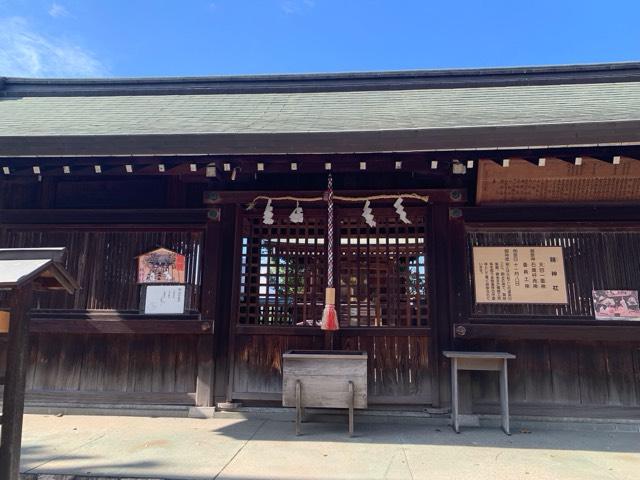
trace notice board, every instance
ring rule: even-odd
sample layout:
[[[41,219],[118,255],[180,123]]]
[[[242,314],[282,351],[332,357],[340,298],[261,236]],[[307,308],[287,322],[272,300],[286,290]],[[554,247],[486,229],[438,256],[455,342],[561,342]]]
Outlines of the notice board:
[[[473,268],[476,303],[517,304],[566,304],[568,300],[562,247],[506,246],[492,246],[490,247],[473,247]]]
[[[480,160],[478,168],[477,190],[476,203],[481,204],[517,202],[522,203],[553,202],[596,202],[635,201],[640,200],[640,161],[623,157],[619,165],[584,156],[579,166],[557,158],[545,158],[545,166],[540,166],[523,159],[510,159],[508,168],[490,160]]]

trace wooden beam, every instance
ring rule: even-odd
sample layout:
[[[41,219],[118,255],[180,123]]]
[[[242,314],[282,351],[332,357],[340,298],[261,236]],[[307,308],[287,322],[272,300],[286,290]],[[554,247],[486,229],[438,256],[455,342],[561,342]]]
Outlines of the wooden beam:
[[[565,223],[569,220],[573,222],[603,222],[640,221],[640,213],[636,202],[628,204],[610,205],[574,205],[568,204],[539,206],[541,205],[509,205],[474,207],[465,207],[457,208],[461,214],[465,223],[499,223],[506,226],[510,223],[557,222]]]
[[[197,314],[162,316],[152,316],[134,313],[113,312],[69,311],[32,311],[31,316],[31,333],[57,333],[62,332],[70,334],[131,334],[150,335],[154,334],[189,335],[211,334],[212,320],[204,320]]]
[[[505,322],[501,324],[454,323],[454,335],[457,340],[465,340],[493,339],[514,340],[549,340],[574,341],[640,342],[640,328],[634,325],[624,326],[612,326],[604,324],[596,326],[590,325],[551,325],[529,324],[514,324]]]
[[[33,209],[29,210],[15,209],[0,210],[0,222],[3,226],[12,225],[39,224],[47,224],[58,225],[62,224],[89,225],[120,225],[124,224],[135,225],[151,225],[186,224],[203,226],[207,223],[209,209],[200,209]]]
[[[273,326],[251,325],[235,325],[235,333],[239,335],[301,336],[322,336],[326,333],[317,327],[303,326]],[[361,327],[340,327],[340,334],[345,337],[350,336],[378,336],[382,335],[395,336],[431,336],[431,327],[373,327],[369,328]]]
[[[462,128],[417,129],[327,132],[229,133],[179,134],[156,135],[152,134],[136,135],[97,135],[31,136],[27,143],[24,136],[9,136],[4,138],[0,148],[0,155],[6,157],[53,157],[72,153],[77,156],[164,155],[172,156],[191,155],[207,155],[210,151],[222,155],[232,155],[335,154],[389,152],[416,152],[462,150],[524,149],[542,145],[559,148],[568,145],[581,146],[585,149],[604,144],[637,144],[639,138],[640,120],[615,122],[592,122],[559,125],[549,124],[534,125],[494,126]]]
[[[31,390],[26,393],[26,403],[35,403],[64,404],[69,406],[78,408],[89,407],[96,404],[111,404],[115,406],[130,405],[195,405],[195,392],[133,392],[111,391],[71,391],[49,390]]]
[[[32,301],[32,285],[28,284],[15,290],[11,294],[11,317],[8,338],[6,374],[6,381],[3,394],[2,423],[0,450],[0,477],[4,480],[19,480],[20,458],[25,394],[26,376],[29,360],[29,312]]]
[[[398,195],[410,193],[414,193],[429,197],[429,203],[434,204],[464,204],[467,200],[467,192],[463,189],[414,189],[408,188],[403,190],[392,189],[388,190],[341,190],[335,191],[335,195],[354,196],[369,196],[381,194],[392,195]],[[323,191],[281,192],[283,191],[204,191],[203,201],[205,205],[244,204],[249,204],[256,196],[268,196],[273,197],[289,195],[305,197],[322,197]],[[413,200],[407,199],[404,203],[411,203]]]

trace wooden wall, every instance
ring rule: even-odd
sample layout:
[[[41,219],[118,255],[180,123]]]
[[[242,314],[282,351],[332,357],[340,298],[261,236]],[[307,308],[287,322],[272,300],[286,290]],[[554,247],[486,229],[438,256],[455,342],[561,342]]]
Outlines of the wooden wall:
[[[452,279],[450,330],[455,348],[460,350],[501,351],[515,354],[517,358],[509,362],[509,382],[512,413],[526,415],[544,415],[574,417],[640,417],[640,322],[616,319],[604,321],[594,319],[592,289],[623,289],[640,290],[640,230],[637,207],[512,207],[464,208],[450,218]],[[472,246],[482,246],[530,245],[563,247],[569,301],[567,305],[476,305],[473,296]],[[498,377],[490,373],[472,372],[471,377],[471,409],[477,413],[497,413],[499,409]]]
[[[279,402],[281,389],[281,355],[285,350],[325,348],[325,336],[314,328],[303,331],[255,331],[260,325],[235,325],[233,272],[238,268],[232,252],[237,248],[236,214],[240,206],[223,205],[221,226],[155,228],[148,224],[139,230],[102,226],[65,226],[0,228],[0,246],[69,246],[70,254],[69,270],[80,279],[83,289],[75,296],[38,294],[39,308],[136,310],[138,306],[134,256],[158,246],[167,246],[190,256],[195,266],[204,257],[203,294],[213,301],[202,303],[196,288],[194,302],[208,318],[216,318],[216,337],[192,334],[168,335],[33,333],[28,386],[33,401],[193,404],[196,390],[210,381],[211,398]],[[536,314],[548,322],[565,321],[546,309],[474,308],[465,292],[469,290],[469,270],[465,260],[470,244],[464,233],[464,218],[447,206],[438,207],[437,223],[427,223],[426,236],[430,248],[427,267],[432,289],[429,306],[429,326],[413,325],[391,331],[376,327],[358,329],[343,328],[336,338],[336,348],[368,351],[369,402],[428,405],[448,396],[448,366],[440,351],[449,348],[509,351],[518,356],[510,365],[511,396],[514,413],[574,416],[638,416],[640,405],[640,344],[637,340],[602,341],[592,338],[556,339],[456,339],[453,332],[455,323],[493,317],[526,326]],[[516,232],[500,240],[490,235],[475,235],[476,244],[491,242],[569,242],[576,282],[592,271],[603,287],[615,280],[638,282],[637,234],[627,232],[582,236],[565,231],[575,222],[615,222],[615,208],[596,216],[592,207],[572,207],[556,225],[561,231]],[[40,208],[47,203],[47,187],[37,183],[0,183],[0,208]],[[504,224],[546,221],[557,212],[488,206],[474,220]],[[474,412],[497,412],[497,378],[490,374],[472,373],[470,389]],[[588,301],[589,281],[586,276],[570,309],[564,313],[567,320],[591,328],[586,320],[591,314]],[[78,185],[58,188],[58,206],[78,208]],[[96,200],[95,208],[114,207],[107,195]],[[637,222],[640,216],[631,209],[619,209],[626,212],[624,220]],[[624,261],[608,248],[613,244],[627,253]],[[598,263],[587,251],[594,246],[598,248]],[[153,205],[170,194],[154,196]],[[205,229],[216,232],[208,237]]]
[[[485,341],[475,343],[473,347],[484,350],[508,351],[518,357],[509,363],[510,398],[513,414],[612,417],[619,416],[640,417],[640,342],[618,342],[614,343],[598,342],[522,341]],[[479,413],[499,411],[499,387],[497,375],[475,371],[472,375],[472,395],[474,410]]]
[[[32,336],[27,386],[31,400],[63,401],[81,403],[116,403],[193,404],[195,399],[197,354],[197,337],[185,335],[168,336],[128,335],[69,335],[61,334],[37,334]]]
[[[28,400],[33,402],[91,404],[102,403],[127,404],[169,404],[192,405],[196,403],[197,377],[213,360],[213,342],[210,329],[201,331],[201,289],[206,215],[194,224],[175,213],[163,223],[145,218],[147,210],[131,210],[135,208],[166,207],[171,196],[167,185],[175,182],[150,178],[119,181],[113,178],[108,180],[92,179],[86,182],[25,179],[0,181],[0,209],[22,209],[32,221],[13,215],[17,222],[0,224],[0,248],[64,246],[68,249],[66,267],[81,286],[75,296],[57,292],[37,292],[34,308],[44,311],[48,323],[41,321],[42,311],[32,326],[42,333],[32,333],[29,370],[27,378]],[[187,281],[194,286],[189,304],[194,313],[179,319],[135,319],[139,306],[139,288],[136,282],[136,255],[164,246],[187,256]],[[112,210],[108,222],[101,222],[100,208],[128,208],[128,210]],[[152,334],[143,328],[129,328],[138,321],[154,327]],[[211,323],[213,306],[207,306],[205,314]],[[50,207],[75,209],[71,215]],[[53,212],[64,220],[54,220],[45,212]],[[0,307],[6,306],[6,295],[0,294]],[[5,345],[0,340],[0,360],[4,355]],[[126,221],[117,220],[125,212]],[[155,209],[156,219],[163,218]],[[74,328],[65,329],[65,322]],[[209,404],[206,397],[200,404]],[[188,330],[181,331],[182,322]]]
[[[282,386],[282,353],[292,349],[324,349],[324,340],[322,335],[259,335],[237,335],[235,339],[232,378],[233,391],[232,395],[233,399],[250,400],[256,399],[269,400],[277,400],[281,398]]]
[[[32,402],[91,404],[100,403],[193,405],[195,401],[197,364],[198,360],[198,336],[192,335],[71,335],[63,333],[31,334],[30,347],[30,362],[27,377],[27,399]],[[4,370],[6,363],[5,343],[0,341],[0,369]]]
[[[400,404],[430,404],[432,400],[432,387],[431,350],[429,337],[424,334],[403,334],[397,330],[393,335],[369,330],[359,332],[354,329],[338,331],[335,335],[334,348],[355,351],[366,351],[368,355],[368,397],[371,404],[391,403]],[[236,335],[233,376],[233,399],[256,400],[277,400],[281,399],[282,383],[282,353],[292,349],[325,349],[325,339],[323,334],[317,331],[312,334],[287,334],[283,335],[255,334]]]
[[[191,303],[197,306],[199,302],[200,264],[202,252],[202,231],[163,231],[162,226],[150,231],[135,230],[134,227],[114,229],[91,227],[78,227],[68,226],[63,229],[59,226],[53,226],[0,228],[0,248],[33,247],[67,247],[68,251],[65,267],[79,283],[81,287],[74,296],[66,295],[55,292],[44,292],[36,294],[36,307],[46,309],[105,310],[137,310],[139,306],[139,289],[136,283],[136,256],[159,247],[172,249],[187,256],[187,281],[195,286]]]

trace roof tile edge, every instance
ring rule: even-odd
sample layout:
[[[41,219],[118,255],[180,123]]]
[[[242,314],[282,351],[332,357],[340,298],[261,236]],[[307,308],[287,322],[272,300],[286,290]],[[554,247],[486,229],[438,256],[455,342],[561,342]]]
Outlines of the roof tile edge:
[[[254,93],[285,93],[300,92],[390,90],[440,88],[504,87],[503,86],[590,83],[607,83],[640,81],[640,62],[619,62],[614,63],[511,67],[392,71],[368,72],[249,75],[198,77],[127,78],[60,79],[0,77],[0,97],[49,96],[155,95]]]

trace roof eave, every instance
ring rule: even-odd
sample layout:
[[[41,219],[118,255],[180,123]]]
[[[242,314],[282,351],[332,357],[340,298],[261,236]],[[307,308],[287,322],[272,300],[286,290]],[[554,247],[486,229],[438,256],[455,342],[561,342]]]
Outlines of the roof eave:
[[[167,134],[137,135],[34,136],[0,137],[0,157],[37,157],[190,155],[322,154],[404,152],[451,150],[487,150],[578,147],[589,147],[607,145],[640,145],[640,120],[582,123],[451,128],[417,129],[370,131],[314,132]]]

